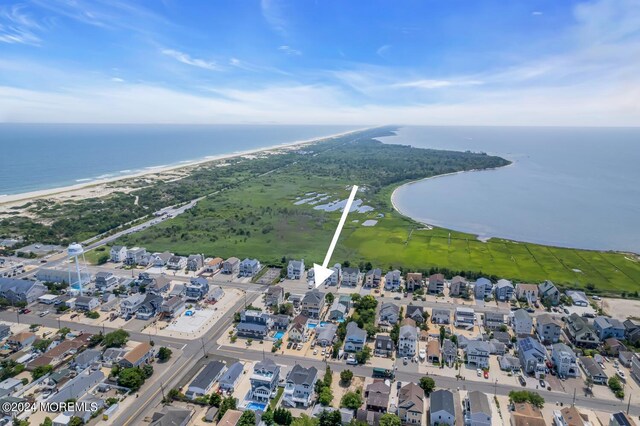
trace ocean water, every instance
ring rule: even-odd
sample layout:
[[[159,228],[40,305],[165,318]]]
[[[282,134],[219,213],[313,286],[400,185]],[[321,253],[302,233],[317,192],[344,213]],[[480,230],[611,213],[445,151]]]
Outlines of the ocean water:
[[[419,127],[401,127],[396,136],[381,138],[382,142],[408,144],[418,147],[485,152],[498,155],[513,161],[512,165],[501,169],[464,173],[425,180],[404,186],[396,191],[394,201],[400,211],[421,222],[476,234],[481,238],[498,237],[558,246],[605,250],[620,250],[640,253],[640,128],[536,128],[514,127]]]
[[[0,196],[53,188],[127,175],[153,168],[199,160],[205,157],[244,151],[331,135],[355,129],[354,126],[212,125],[90,125],[46,124],[0,124]]]

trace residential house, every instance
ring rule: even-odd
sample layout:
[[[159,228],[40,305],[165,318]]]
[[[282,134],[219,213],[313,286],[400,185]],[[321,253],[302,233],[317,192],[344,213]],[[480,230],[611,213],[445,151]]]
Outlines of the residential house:
[[[287,276],[289,279],[296,280],[300,279],[304,274],[305,270],[305,266],[304,259],[300,260],[301,261],[295,260],[290,260],[287,267]]]
[[[574,406],[566,407],[559,411],[554,409],[553,416],[553,422],[554,426],[592,426],[587,415],[581,414],[579,410]]]
[[[346,316],[348,312],[348,311],[345,305],[340,303],[338,299],[335,299],[332,305],[329,310],[329,319],[334,320],[343,320]]]
[[[357,352],[362,350],[366,342],[367,336],[367,332],[364,330],[358,327],[357,323],[352,321],[347,324],[346,331],[344,351],[349,352]]]
[[[364,286],[370,288],[375,288],[379,287],[382,277],[382,271],[377,268],[370,270],[365,273]]]
[[[222,375],[219,380],[219,389],[228,392],[233,392],[241,377],[244,371],[244,365],[238,361],[231,365]]]
[[[390,386],[386,384],[384,380],[376,380],[367,386],[364,394],[366,410],[381,413],[386,413],[388,408],[391,390]]]
[[[266,358],[255,364],[253,373],[250,378],[251,389],[249,393],[249,399],[260,402],[268,403],[276,394],[280,372],[280,368],[271,358]]]
[[[287,299],[287,302],[293,304],[294,308],[299,309],[301,306],[302,299],[304,298],[304,295],[296,294],[291,293]]]
[[[307,292],[301,302],[301,313],[310,318],[319,319],[322,311],[325,305],[325,294],[321,292],[317,289]]]
[[[37,270],[35,277],[37,281],[44,282],[48,282],[60,284],[69,284],[72,288],[72,292],[78,292],[73,287],[77,286],[78,282],[81,281],[82,285],[86,285],[90,283],[92,278],[91,274],[85,271],[81,271],[79,279],[77,273],[72,273],[67,269],[41,268]],[[29,283],[31,282],[27,280],[14,280],[17,281],[25,281]],[[0,279],[0,284],[2,283],[2,279]]]
[[[374,347],[374,355],[381,357],[392,357],[395,350],[395,345],[393,341],[390,336],[386,335],[378,334],[376,337]]]
[[[146,249],[138,247],[134,247],[127,250],[125,261],[126,265],[136,265],[140,262],[142,258],[148,254]]]
[[[426,315],[422,306],[419,306],[411,304],[407,306],[406,311],[405,317],[413,319],[418,324],[422,324],[425,320]]]
[[[219,272],[222,267],[223,263],[223,259],[219,257],[216,257],[206,262],[204,272],[206,273],[213,274]]]
[[[607,383],[608,378],[603,369],[595,359],[591,357],[583,356],[579,358],[579,364],[585,373],[588,378],[591,378],[594,384],[603,384],[603,385]]]
[[[350,310],[352,306],[352,302],[351,297],[350,295],[339,295],[337,300],[347,308],[347,310]]]
[[[474,285],[474,294],[476,299],[484,299],[490,297],[493,291],[493,283],[487,278],[482,277],[477,279]]]
[[[513,405],[513,409],[511,412],[511,417],[510,422],[511,426],[548,426],[540,409],[527,402],[523,403],[517,403]]]
[[[540,340],[545,344],[555,343],[559,342],[562,329],[562,322],[556,319],[552,316],[548,314],[543,314],[536,317],[536,332]]]
[[[560,378],[574,377],[578,377],[579,372],[576,355],[573,350],[563,343],[555,343],[552,347],[551,358],[555,368]]]
[[[220,426],[237,426],[243,413],[243,412],[238,410],[228,409],[216,425]]]
[[[544,374],[546,370],[546,367],[545,363],[547,358],[547,354],[546,350],[538,340],[530,336],[518,339],[518,355],[524,372],[530,374],[535,374],[537,378],[540,374]]]
[[[538,298],[538,286],[534,284],[518,283],[516,286],[515,293],[516,299],[522,301],[526,301],[531,304],[537,302]]]
[[[10,336],[11,332],[10,326],[9,326],[5,324],[0,324],[0,340],[3,340],[9,336]]]
[[[505,314],[498,312],[484,312],[484,325],[485,329],[490,330],[498,330],[505,326]]]
[[[178,283],[174,283],[168,295],[170,297],[172,297],[177,296],[182,297],[185,295],[186,291],[186,287],[184,284]]]
[[[113,364],[117,364],[126,354],[128,350],[121,348],[107,348],[102,355],[102,362],[103,366],[109,368],[113,366]]]
[[[431,393],[430,398],[429,421],[430,426],[443,426],[445,425],[454,426],[455,424],[456,413],[453,393],[450,390],[440,389]]]
[[[199,397],[209,394],[215,383],[225,371],[226,367],[224,363],[219,361],[210,361],[198,374],[191,382],[188,386],[185,396],[190,399],[193,400]]]
[[[464,411],[464,418],[465,426],[492,426],[492,411],[489,399],[485,393],[478,391],[469,391],[463,403]]]
[[[58,392],[51,395],[46,401],[48,403],[60,404],[70,400],[78,400],[85,395],[94,387],[105,379],[104,373],[100,370],[94,371],[87,371],[79,374],[67,382],[65,384]]]
[[[96,273],[95,278],[95,286],[97,290],[102,291],[107,291],[112,289],[118,286],[119,281],[117,277],[111,272],[101,272]]]
[[[204,298],[208,294],[210,289],[208,280],[202,277],[196,277],[191,279],[189,283],[185,285],[185,298],[188,300],[200,300]]]
[[[455,362],[456,362],[458,354],[458,349],[454,342],[449,339],[445,338],[442,343],[442,352],[441,359],[447,366],[452,367]]]
[[[489,366],[490,347],[489,342],[478,340],[470,340],[467,345],[465,349],[466,358],[468,363],[475,365],[480,368],[488,368]]]
[[[23,279],[5,278],[0,278],[0,298],[4,298],[10,303],[14,304],[19,303],[25,303],[29,304],[37,300],[41,296],[48,292],[48,288],[39,281],[32,281]]]
[[[210,302],[219,302],[224,297],[225,293],[224,289],[222,287],[216,286],[218,287],[213,287],[210,291],[207,296],[207,300]]]
[[[292,407],[302,407],[306,408],[310,406],[314,392],[315,385],[318,378],[318,370],[314,367],[305,368],[296,363],[289,372],[286,378],[282,402],[285,405]]]
[[[163,298],[161,296],[152,294],[146,294],[144,300],[140,305],[137,310],[135,314],[137,319],[147,320],[153,317],[160,312],[160,309],[163,302]]]
[[[631,351],[625,350],[620,350],[618,354],[618,359],[621,365],[622,365],[630,369],[631,369],[633,359],[635,354]]]
[[[146,293],[158,295],[169,291],[171,281],[168,277],[164,276],[160,276],[154,277],[149,274],[145,272],[140,274],[139,275],[136,283],[139,287],[144,288]]]
[[[512,299],[514,292],[514,287],[511,281],[505,279],[501,279],[496,283],[495,290],[495,298],[499,301],[508,301]]]
[[[277,286],[271,286],[267,288],[265,295],[265,306],[270,307],[278,306],[284,303],[284,295],[285,293],[283,287]]]
[[[428,341],[426,350],[427,362],[434,363],[440,363],[441,353],[440,341],[437,339],[433,339]]]
[[[398,414],[403,424],[414,425],[423,425],[424,405],[424,393],[423,389],[413,382],[409,382],[398,391]]]
[[[77,354],[72,363],[79,372],[88,368],[92,365],[100,362],[101,355],[102,355],[101,351],[92,349],[89,349],[84,351]]]
[[[29,347],[34,343],[36,339],[36,334],[29,332],[21,332],[8,337],[6,343],[13,349],[17,351],[22,350]]]
[[[161,315],[165,318],[173,318],[177,317],[184,311],[185,307],[185,302],[180,296],[174,296],[169,299],[164,301],[163,301],[160,307],[160,311]]]
[[[79,311],[91,311],[95,309],[100,305],[100,301],[96,297],[84,296],[77,296],[75,303],[75,309]]]
[[[585,293],[582,291],[568,290],[570,291],[566,291],[566,295],[570,298],[572,299],[573,305],[583,307],[589,306],[589,302],[587,297]]]
[[[424,284],[422,273],[408,273],[406,279],[406,291],[414,291],[422,288]]]
[[[130,296],[123,300],[120,305],[120,313],[122,317],[128,318],[132,317],[145,300],[145,295],[138,293]]]
[[[451,312],[449,309],[439,308],[435,308],[432,310],[431,321],[433,323],[442,325],[443,324],[450,324],[451,320]]]
[[[495,355],[503,355],[506,353],[507,349],[506,345],[496,339],[491,339],[490,341],[489,339],[490,354]]]
[[[428,294],[443,294],[445,282],[445,278],[443,274],[438,273],[436,274],[432,274],[428,279]]]
[[[399,331],[398,354],[399,357],[412,357],[416,355],[416,351],[418,338],[418,334],[417,330],[415,326],[407,325],[401,326]]]
[[[625,335],[625,328],[622,322],[614,318],[602,316],[595,317],[594,324],[593,324],[596,332],[600,340],[604,340],[611,337],[618,339],[624,339]]]
[[[498,356],[498,362],[501,370],[515,373],[521,371],[521,363],[519,358],[510,355]]]
[[[290,341],[299,342],[305,342],[307,339],[307,327],[308,317],[301,314],[294,318],[292,325],[289,331],[288,337]]]
[[[519,309],[513,313],[511,319],[514,332],[518,336],[523,336],[530,335],[533,327],[533,321],[531,316],[525,309]]]
[[[359,284],[360,276],[360,271],[358,268],[350,267],[346,267],[342,269],[342,286],[351,286],[355,287]]]
[[[385,278],[385,284],[384,289],[390,291],[396,291],[400,289],[401,283],[401,272],[398,270],[394,270],[386,273]]]
[[[181,270],[186,268],[187,262],[187,258],[183,256],[173,255],[168,261],[166,265],[167,269],[176,270]]]
[[[388,302],[384,302],[381,306],[379,314],[379,319],[380,323],[388,324],[393,325],[397,323],[399,319],[400,309],[396,304]]]
[[[493,339],[494,339],[504,344],[509,347],[512,345],[511,340],[511,335],[507,332],[499,331],[497,330],[493,332]]]
[[[186,264],[186,269],[189,271],[198,271],[204,267],[205,259],[203,254],[193,254],[188,256]]]
[[[636,426],[636,424],[626,413],[622,412],[618,412],[610,415],[610,420],[607,426]]]
[[[117,263],[124,262],[127,256],[127,250],[126,246],[116,245],[115,245],[111,247],[110,252],[110,260],[113,262]]]
[[[252,338],[261,340],[265,339],[273,326],[273,319],[268,313],[255,310],[245,309],[240,314],[240,321],[236,326],[237,335],[241,337]]]
[[[226,260],[223,263],[222,269],[222,273],[227,274],[237,274],[239,271],[240,264],[240,260],[235,257],[231,257]]]
[[[152,254],[147,262],[151,266],[159,268],[165,267],[174,255],[174,254],[168,251],[158,252]]]
[[[288,329],[290,321],[290,317],[288,315],[280,314],[275,314],[277,315],[272,315],[273,324],[273,328],[276,330],[284,331]]]
[[[317,326],[315,330],[316,332],[316,344],[322,347],[332,346],[336,338],[337,329],[337,325],[331,323],[320,326]]]
[[[142,342],[125,354],[123,358],[119,361],[119,365],[123,368],[128,368],[139,367],[153,359],[154,352],[153,348],[150,344],[146,342]]]
[[[601,350],[606,354],[612,356],[618,356],[621,351],[625,351],[626,349],[625,345],[616,338],[615,337],[611,337],[605,339],[602,343]]]
[[[635,345],[640,344],[640,321],[628,319],[623,322],[625,329],[625,338],[630,342]]]
[[[256,276],[261,269],[261,263],[256,259],[249,259],[247,258],[240,262],[239,269],[239,276],[244,277],[252,277]]]
[[[449,295],[452,297],[466,297],[468,294],[469,283],[464,277],[460,276],[456,276],[451,279],[450,286],[450,290]]]
[[[540,300],[544,303],[548,303],[554,306],[559,304],[561,296],[560,292],[553,282],[549,280],[547,280],[542,283],[538,285],[538,295]]]
[[[475,322],[475,312],[473,308],[465,307],[456,307],[454,315],[454,326],[462,328],[470,328],[474,326]]]
[[[160,412],[153,412],[149,426],[186,426],[189,424],[194,412],[189,409],[173,408],[175,407],[165,406]]]
[[[564,331],[567,336],[574,345],[583,348],[596,348],[600,344],[600,340],[592,326],[582,317],[574,312],[566,320]]]

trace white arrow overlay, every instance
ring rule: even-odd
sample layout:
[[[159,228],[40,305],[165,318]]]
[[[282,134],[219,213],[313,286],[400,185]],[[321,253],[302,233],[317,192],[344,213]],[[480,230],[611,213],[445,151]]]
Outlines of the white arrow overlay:
[[[327,268],[340,235],[342,229],[344,225],[358,189],[358,186],[354,185],[351,192],[344,209],[338,225],[322,265],[314,264],[313,268],[314,272],[315,286],[316,288],[322,284],[326,279],[330,277],[333,272],[332,270]]]

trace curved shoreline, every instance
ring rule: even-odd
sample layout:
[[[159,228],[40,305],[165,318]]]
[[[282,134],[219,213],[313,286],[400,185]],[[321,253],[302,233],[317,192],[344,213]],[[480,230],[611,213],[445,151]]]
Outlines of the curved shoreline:
[[[4,194],[0,195],[0,206],[1,206],[69,193],[124,180],[165,173],[171,171],[179,170],[202,165],[207,163],[239,157],[247,155],[265,153],[282,149],[290,149],[304,146],[322,141],[339,137],[362,131],[369,130],[376,127],[367,127],[329,135],[303,140],[299,140],[291,142],[225,154],[213,155],[209,155],[198,160],[180,162],[176,164],[161,166],[150,166],[138,172],[101,179],[92,180],[76,184],[14,194]]]

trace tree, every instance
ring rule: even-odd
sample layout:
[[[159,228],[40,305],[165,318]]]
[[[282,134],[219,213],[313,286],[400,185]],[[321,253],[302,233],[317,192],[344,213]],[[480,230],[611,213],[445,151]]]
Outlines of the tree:
[[[274,420],[278,425],[282,425],[286,426],[291,425],[293,421],[293,417],[290,411],[282,407],[281,407],[274,409]]]
[[[144,382],[145,379],[142,371],[138,368],[125,368],[119,372],[118,377],[118,385],[128,388],[134,391],[140,388]]]
[[[105,335],[103,340],[103,344],[106,348],[119,347],[123,347],[127,342],[129,337],[129,333],[124,330],[120,329],[109,333]]]
[[[371,355],[371,348],[367,346],[364,346],[362,350],[357,352],[355,356],[356,360],[359,364],[366,364],[366,362],[370,359]]]
[[[330,387],[323,387],[320,392],[318,400],[321,405],[325,406],[329,406],[331,403],[333,399],[333,394]]]
[[[343,395],[341,402],[341,407],[344,407],[352,409],[357,409],[361,407],[363,403],[362,395],[358,392],[348,392]]]
[[[70,420],[68,424],[68,426],[80,426],[84,425],[84,421],[82,418],[75,416],[73,416]]]
[[[436,387],[434,379],[430,377],[426,376],[425,376],[421,378],[419,382],[419,386],[424,390],[425,394],[427,397],[434,391]]]
[[[318,426],[342,426],[342,421],[340,412],[336,410],[328,411],[330,410],[323,410],[320,414],[318,418]]]
[[[330,305],[334,303],[335,298],[334,294],[329,292],[330,293],[326,293],[325,298],[325,300],[329,306]]]
[[[235,398],[228,396],[230,397],[225,397],[222,401],[219,408],[218,417],[220,419],[223,417],[227,410],[232,409],[236,409],[237,407],[237,402]]]
[[[222,398],[220,394],[216,393],[212,393],[209,398],[209,405],[217,407],[220,407],[222,400]]]
[[[305,414],[302,414],[302,415],[294,420],[289,424],[292,426],[317,426],[318,424],[318,420],[309,416]]]
[[[400,418],[396,415],[391,413],[384,413],[380,418],[379,422],[379,426],[401,426],[401,422]]]
[[[153,366],[149,364],[145,364],[142,369],[142,372],[143,376],[145,379],[151,377],[153,373]]]
[[[36,380],[52,372],[53,370],[53,366],[51,365],[43,365],[35,368],[32,372],[32,376],[33,380]]]
[[[237,424],[239,426],[255,426],[256,419],[255,417],[255,413],[251,410],[245,410],[242,414]]]
[[[444,326],[441,326],[439,332],[439,338],[441,345],[444,340],[446,335],[446,330]]]
[[[71,332],[70,328],[66,327],[63,327],[58,330],[58,334],[62,336],[66,336],[67,334]]]
[[[172,352],[169,348],[165,347],[160,347],[158,353],[158,358],[161,362],[165,362],[171,358]]]
[[[397,323],[395,324],[394,324],[391,331],[390,332],[390,337],[396,346],[397,346],[399,338],[400,325]]]
[[[101,343],[103,341],[104,337],[103,333],[101,332],[97,333],[99,334],[95,334],[90,337],[88,345],[90,347],[94,347]]]
[[[528,402],[537,407],[541,409],[544,405],[544,399],[538,394],[534,392],[526,391],[510,391],[509,394],[510,401],[514,403],[519,403]]]
[[[42,339],[37,341],[31,346],[41,352],[45,352],[49,345],[51,344],[52,340],[50,339]]]
[[[588,376],[587,376],[584,382],[585,386],[588,391],[592,391],[591,390],[594,384],[592,377]]]
[[[340,374],[341,382],[344,384],[348,385],[351,381],[353,377],[353,373],[352,371],[347,369],[348,370],[343,370]]]
[[[41,424],[39,425],[42,426],[52,426],[53,424],[53,422],[51,418],[49,417],[45,417],[45,418]]]

